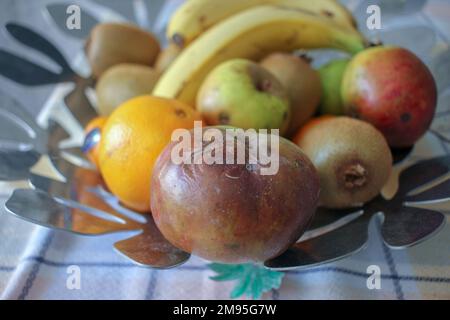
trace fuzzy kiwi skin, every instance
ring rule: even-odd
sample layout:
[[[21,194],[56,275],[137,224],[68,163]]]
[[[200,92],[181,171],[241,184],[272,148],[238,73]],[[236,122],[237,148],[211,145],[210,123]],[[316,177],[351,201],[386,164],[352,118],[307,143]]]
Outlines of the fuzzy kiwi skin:
[[[152,34],[132,25],[115,23],[102,23],[94,27],[86,44],[85,49],[94,77],[97,78],[110,67],[122,63],[132,63],[153,66],[160,51],[160,45],[156,38]]]
[[[142,95],[150,94],[159,78],[159,73],[151,67],[134,64],[119,64],[108,69],[99,79],[96,85],[96,91],[99,113],[103,116],[108,116],[120,105],[126,101],[135,97]]]
[[[320,205],[327,208],[338,209],[354,207],[370,201],[378,195],[390,176],[393,161],[391,152],[384,136],[369,123],[347,117],[328,117],[318,119],[307,125],[300,134],[296,137],[295,141],[311,159],[319,173],[321,185]]]
[[[306,123],[310,120],[316,111],[320,102],[322,94],[322,87],[319,73],[311,67],[310,62],[307,57],[301,57],[285,53],[272,53],[261,61],[260,64],[274,75],[286,89],[291,103],[291,119],[286,136],[291,137]]]

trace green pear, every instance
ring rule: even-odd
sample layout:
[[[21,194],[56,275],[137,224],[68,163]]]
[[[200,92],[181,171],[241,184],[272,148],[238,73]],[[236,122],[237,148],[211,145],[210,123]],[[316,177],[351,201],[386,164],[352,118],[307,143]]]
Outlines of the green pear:
[[[243,59],[234,59],[221,64],[210,73],[202,85],[197,96],[196,106],[208,125],[229,125],[245,129],[280,129],[280,135],[285,133],[289,125],[291,110],[288,95],[285,89],[275,76],[259,65],[251,61]]]
[[[334,60],[323,66],[318,70],[321,78],[322,86],[322,99],[320,105],[320,110],[321,114],[344,115],[344,108],[341,96],[341,86],[343,77],[349,63],[351,59],[340,59],[338,60]]]

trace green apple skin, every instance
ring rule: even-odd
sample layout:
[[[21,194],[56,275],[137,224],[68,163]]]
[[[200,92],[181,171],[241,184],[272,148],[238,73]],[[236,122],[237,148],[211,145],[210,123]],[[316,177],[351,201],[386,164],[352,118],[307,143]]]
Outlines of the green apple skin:
[[[429,128],[433,119],[437,102],[437,89],[435,81],[427,66],[418,57],[408,50],[402,48],[390,46],[380,46],[367,49],[354,57],[345,71],[341,91],[346,114],[365,120],[372,124],[383,133],[391,147],[400,148],[412,146]]]
[[[291,111],[288,96],[283,86],[271,73],[252,61],[241,59],[236,59],[225,62],[217,67],[210,73],[201,87],[197,96],[196,108],[202,115],[208,125],[228,125],[245,129],[279,129],[281,136],[285,133],[289,124]]]
[[[320,103],[319,110],[321,114],[342,115],[344,114],[344,108],[341,96],[341,86],[343,77],[346,69],[351,59],[338,59],[330,62],[318,69],[320,75],[322,87],[322,98]]]
[[[310,62],[305,58],[286,53],[273,53],[261,60],[260,64],[274,75],[286,89],[290,100],[292,114],[287,136],[291,137],[296,134],[301,127],[308,122],[308,121],[316,112],[321,99],[322,91],[320,77],[317,71],[311,67]]]

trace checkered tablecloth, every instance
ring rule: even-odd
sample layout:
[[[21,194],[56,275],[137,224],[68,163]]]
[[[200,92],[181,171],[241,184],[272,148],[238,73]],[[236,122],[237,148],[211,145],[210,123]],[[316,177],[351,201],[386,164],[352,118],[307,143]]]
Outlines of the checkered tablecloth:
[[[183,266],[170,270],[155,270],[138,267],[112,250],[112,243],[130,236],[124,233],[99,237],[82,237],[42,228],[16,218],[3,210],[3,204],[12,190],[11,186],[0,182],[0,298],[5,299],[228,299],[234,282],[214,282],[208,278],[213,274],[207,267],[207,262],[195,257]],[[286,272],[281,288],[265,294],[263,299],[450,299],[450,223],[441,232],[431,239],[407,250],[392,250],[383,244],[379,231],[379,221],[373,218],[370,228],[368,246],[354,255],[340,261],[309,269]],[[439,39],[431,50],[443,50],[450,36],[450,3],[446,1],[429,1],[416,19],[433,26]],[[40,110],[35,104],[42,105],[52,91],[52,87],[25,88],[0,78],[0,91],[8,93],[20,101],[32,112],[36,113]],[[11,16],[30,25],[39,20],[33,17],[40,14],[35,7],[39,1],[33,1],[33,5],[27,6],[25,0],[1,0],[0,21],[3,25]],[[418,156],[425,158],[435,155],[450,153],[450,146],[434,135],[428,134],[418,145]],[[367,286],[367,267],[374,264],[381,269],[381,289],[369,290]],[[149,27],[162,28],[165,18],[176,1],[171,1],[155,14],[151,10]],[[438,117],[447,117],[450,113],[449,90],[441,87]],[[72,266],[79,268],[81,289],[71,289],[66,285],[71,275]],[[62,49],[66,57],[73,57],[73,53],[81,48],[81,41],[75,39]],[[0,47],[21,48],[4,35],[0,34]],[[96,1],[96,5],[121,6],[120,1],[110,1],[108,5],[105,1]],[[50,33],[49,37],[63,42],[64,33]],[[359,1],[347,1],[352,8],[357,8]],[[450,74],[449,65],[441,65],[442,71]],[[37,28],[45,32],[46,28],[40,21]],[[133,16],[133,6],[128,11],[129,18]],[[152,0],[143,2],[148,6]],[[82,4],[88,1],[73,1]]]

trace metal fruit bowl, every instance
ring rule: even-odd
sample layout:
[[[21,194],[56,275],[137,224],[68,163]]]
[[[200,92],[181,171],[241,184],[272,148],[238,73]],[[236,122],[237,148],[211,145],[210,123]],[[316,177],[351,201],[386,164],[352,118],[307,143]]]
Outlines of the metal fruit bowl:
[[[39,225],[83,236],[97,236],[96,241],[101,241],[101,235],[132,230],[136,231],[134,237],[114,243],[114,249],[139,265],[154,268],[166,268],[175,267],[187,261],[191,255],[174,247],[164,238],[156,227],[150,215],[136,213],[122,206],[116,198],[107,191],[100,176],[84,157],[80,149],[83,138],[83,127],[97,114],[92,92],[94,82],[84,71],[87,67],[81,51],[75,61],[68,62],[52,40],[21,23],[9,22],[4,27],[9,36],[22,45],[41,53],[60,67],[60,72],[53,72],[20,56],[19,52],[0,48],[0,75],[24,86],[54,85],[54,89],[36,120],[18,102],[4,94],[4,104],[0,110],[0,180],[13,182],[21,187],[15,189],[5,206],[8,211],[18,217]],[[281,255],[264,263],[267,268],[278,270],[311,267],[346,257],[362,249],[367,244],[369,223],[374,216],[382,220],[381,233],[388,247],[400,249],[412,246],[433,236],[445,223],[444,212],[450,212],[450,156],[435,157],[431,152],[424,159],[420,144],[425,144],[432,138],[446,144],[450,125],[446,114],[440,114],[438,109],[438,116],[429,134],[415,147],[410,150],[396,150],[397,162],[392,177],[380,196],[361,207],[348,210],[319,210],[310,228],[298,242]],[[92,23],[115,17],[109,10],[101,11],[98,6],[92,7],[87,3],[88,12],[97,15]],[[58,12],[58,4],[45,7],[50,14]],[[392,36],[392,33],[374,35],[382,38]],[[316,53],[316,62],[323,59],[323,55]],[[422,31],[427,32],[429,28],[420,26]],[[440,53],[434,61],[440,62]]]

